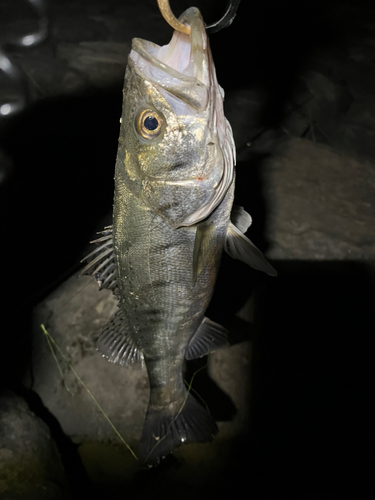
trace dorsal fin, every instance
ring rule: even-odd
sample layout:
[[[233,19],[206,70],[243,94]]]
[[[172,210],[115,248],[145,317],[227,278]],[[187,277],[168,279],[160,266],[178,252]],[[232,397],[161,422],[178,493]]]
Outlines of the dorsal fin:
[[[104,235],[99,238],[90,242],[95,244],[98,246],[91,253],[84,258],[81,262],[87,262],[86,266],[81,273],[81,275],[89,275],[94,277],[99,286],[99,290],[105,288],[111,290],[116,295],[118,295],[117,276],[113,240],[113,231],[112,226],[113,225],[104,227],[104,231],[97,233]]]

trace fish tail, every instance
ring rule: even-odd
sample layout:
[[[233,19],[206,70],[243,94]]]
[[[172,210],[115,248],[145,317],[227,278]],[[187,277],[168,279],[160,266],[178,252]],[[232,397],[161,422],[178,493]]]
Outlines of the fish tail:
[[[180,409],[175,415],[171,415],[168,411],[161,409],[155,409],[149,406],[147,413],[139,448],[138,457],[144,465],[157,465],[167,455],[182,444],[195,443],[200,443],[211,441],[213,436],[217,434],[218,430],[216,423],[212,417],[202,405],[198,403],[190,393],[187,392]]]

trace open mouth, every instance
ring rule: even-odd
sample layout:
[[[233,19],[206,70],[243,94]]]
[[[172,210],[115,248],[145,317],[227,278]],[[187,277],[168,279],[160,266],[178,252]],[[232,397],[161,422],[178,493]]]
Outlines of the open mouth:
[[[198,9],[191,7],[180,16],[180,21],[189,25],[191,29],[190,35],[175,31],[169,44],[162,47],[146,40],[135,38],[132,44],[132,50],[130,54],[130,60],[134,62],[138,72],[144,78],[161,87],[189,104],[199,111],[205,109],[208,99],[208,87],[210,83],[209,66],[209,54],[208,41],[202,17]]]
[[[201,83],[208,84],[204,79],[202,64],[208,45],[208,41],[202,16],[197,8],[193,7],[184,12],[180,17],[179,21],[184,24],[190,26],[190,36],[178,31],[174,31],[171,41],[167,45],[160,47],[154,44],[153,47],[147,47],[146,50],[163,64],[183,75],[200,79]]]
[[[191,38],[190,36],[180,32],[175,31],[170,42],[170,43],[157,49],[150,51],[151,54],[161,62],[172,69],[186,76],[194,76],[193,68],[191,62]]]

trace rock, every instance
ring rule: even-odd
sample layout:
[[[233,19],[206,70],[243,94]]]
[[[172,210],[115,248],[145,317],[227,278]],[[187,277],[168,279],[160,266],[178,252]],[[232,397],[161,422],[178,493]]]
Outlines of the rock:
[[[0,497],[4,500],[58,500],[68,498],[68,489],[65,475],[60,457],[47,425],[34,414],[23,399],[10,391],[6,391],[0,397]]]
[[[344,118],[341,121],[335,132],[335,143],[339,149],[346,151],[352,156],[372,160],[375,156],[375,95],[368,95],[359,100],[354,101]]]
[[[266,237],[270,245],[267,257],[277,260],[370,260],[375,258],[375,166],[367,161],[359,161],[349,156],[343,155],[326,146],[302,139],[292,139],[280,144],[262,168],[262,174],[268,217]]]
[[[80,278],[76,273],[49,296],[35,311],[34,346],[33,358],[34,374],[33,388],[40,396],[44,404],[55,416],[61,424],[63,432],[77,443],[112,440],[116,442],[121,442],[108,422],[85,389],[56,351],[65,381],[63,382],[57,365],[40,326],[43,322],[48,331],[83,381],[95,397],[122,436],[133,446],[140,437],[148,398],[148,386],[146,371],[136,371],[108,363],[96,350],[95,341],[97,335],[117,307],[117,301],[108,290],[99,291],[96,283],[89,277]]]

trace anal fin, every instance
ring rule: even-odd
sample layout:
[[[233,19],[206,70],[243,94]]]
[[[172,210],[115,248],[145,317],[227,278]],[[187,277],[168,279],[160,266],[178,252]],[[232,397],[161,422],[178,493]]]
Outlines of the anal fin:
[[[144,364],[144,358],[143,353],[137,346],[132,336],[132,332],[128,323],[127,319],[120,308],[110,319],[101,332],[96,343],[97,349],[101,352],[103,356],[107,358],[109,362],[123,366],[130,367],[137,369],[143,368]]]
[[[205,317],[190,341],[186,352],[185,357],[188,360],[199,358],[204,356],[221,348],[229,345],[227,338],[228,332],[225,328]]]

